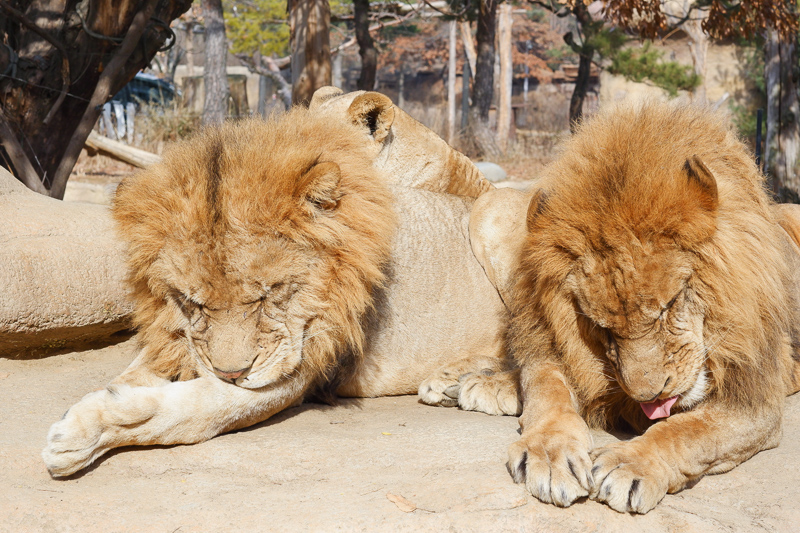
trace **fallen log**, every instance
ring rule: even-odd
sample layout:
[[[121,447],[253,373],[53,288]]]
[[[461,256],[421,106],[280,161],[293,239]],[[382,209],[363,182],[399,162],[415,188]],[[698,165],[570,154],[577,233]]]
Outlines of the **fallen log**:
[[[97,134],[92,130],[85,144],[86,147],[123,162],[130,164],[139,168],[145,168],[162,160],[159,155],[133,147]]]

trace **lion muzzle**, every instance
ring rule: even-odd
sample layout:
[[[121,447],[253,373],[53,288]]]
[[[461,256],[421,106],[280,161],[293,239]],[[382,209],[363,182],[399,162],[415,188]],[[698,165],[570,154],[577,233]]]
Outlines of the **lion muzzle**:
[[[664,350],[660,344],[648,338],[640,339],[618,339],[619,350],[618,373],[621,386],[632,399],[643,405],[650,404],[663,400],[669,386],[674,380],[670,373],[669,369],[664,363]]]

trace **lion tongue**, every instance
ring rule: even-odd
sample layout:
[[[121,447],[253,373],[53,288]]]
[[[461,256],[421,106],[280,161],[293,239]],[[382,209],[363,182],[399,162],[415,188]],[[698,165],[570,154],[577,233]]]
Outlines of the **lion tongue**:
[[[671,408],[678,398],[677,396],[661,400],[657,400],[653,402],[645,403],[639,403],[648,418],[653,420],[655,419],[669,417]]]

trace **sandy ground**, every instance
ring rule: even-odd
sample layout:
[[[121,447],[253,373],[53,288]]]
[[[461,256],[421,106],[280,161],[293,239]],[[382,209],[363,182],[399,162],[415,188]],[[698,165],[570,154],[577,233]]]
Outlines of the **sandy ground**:
[[[517,438],[517,419],[420,405],[414,396],[346,401],[335,407],[306,403],[255,427],[192,446],[126,448],[108,455],[83,474],[66,480],[51,480],[39,456],[49,426],[85,393],[103,386],[129,363],[134,346],[130,340],[114,346],[35,360],[0,360],[0,531],[161,532],[254,531],[542,531],[565,532],[596,531],[748,531],[800,531],[800,504],[797,481],[800,476],[800,395],[787,400],[785,438],[778,449],[763,452],[730,473],[705,478],[694,488],[665,498],[655,510],[644,516],[623,515],[589,500],[564,510],[540,503],[511,481],[504,467],[507,447]],[[609,442],[615,437],[597,432],[596,442]]]

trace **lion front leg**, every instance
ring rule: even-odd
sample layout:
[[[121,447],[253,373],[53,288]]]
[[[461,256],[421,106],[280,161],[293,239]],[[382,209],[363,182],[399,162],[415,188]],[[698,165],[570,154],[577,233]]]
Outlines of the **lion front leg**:
[[[590,451],[592,442],[588,427],[577,411],[575,397],[563,374],[555,363],[537,363],[523,368],[521,375],[524,408],[520,421],[523,430],[521,439],[509,448],[508,470],[516,483],[524,483],[533,496],[544,502],[566,507],[582,497],[587,497],[592,486]]]
[[[244,389],[212,377],[201,378],[152,387],[135,387],[111,384],[106,389],[90,393],[67,411],[63,418],[51,427],[42,456],[51,475],[55,477],[68,476],[87,466],[109,450],[120,446],[161,444],[165,445],[198,443],[224,432],[248,426],[266,419],[301,399],[306,389],[301,379],[258,390]]]
[[[590,498],[607,503],[612,508],[620,512],[646,513],[656,506],[667,493],[675,493],[692,484],[705,475],[726,472],[760,451],[774,447],[779,443],[781,418],[779,409],[766,410],[758,415],[741,408],[717,405],[705,405],[691,411],[674,415],[653,425],[642,435],[626,442],[619,442],[593,451],[593,485]]]

